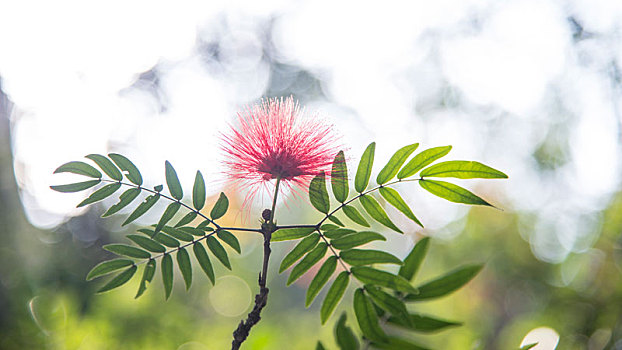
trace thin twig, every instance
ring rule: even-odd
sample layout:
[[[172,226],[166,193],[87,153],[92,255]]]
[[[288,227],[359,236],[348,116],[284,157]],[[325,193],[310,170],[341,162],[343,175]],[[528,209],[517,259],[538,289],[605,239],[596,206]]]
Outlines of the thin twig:
[[[274,224],[274,216],[279,187],[281,179],[277,177],[271,212],[268,222],[262,226],[262,233],[264,237],[263,263],[262,270],[259,275],[258,283],[260,288],[259,292],[255,297],[255,304],[252,310],[248,315],[246,320],[242,320],[239,324],[237,328],[233,333],[232,350],[236,350],[240,348],[241,344],[246,340],[252,327],[261,320],[261,312],[267,304],[269,289],[266,287],[269,259],[271,253],[270,242],[272,233],[275,231],[276,227]]]

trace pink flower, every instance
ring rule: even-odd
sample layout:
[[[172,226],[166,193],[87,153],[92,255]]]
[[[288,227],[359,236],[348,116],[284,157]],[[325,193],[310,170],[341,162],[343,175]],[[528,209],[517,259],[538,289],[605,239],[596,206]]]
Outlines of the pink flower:
[[[296,191],[295,187],[306,189],[312,178],[321,172],[329,169],[338,150],[336,144],[337,138],[332,129],[332,125],[328,125],[316,118],[307,117],[290,96],[285,100],[275,98],[263,101],[238,113],[238,127],[231,127],[230,133],[220,136],[223,142],[221,147],[225,154],[226,175],[240,187],[248,190],[247,201],[253,198],[260,188],[266,187],[270,180],[281,178],[281,184]]]

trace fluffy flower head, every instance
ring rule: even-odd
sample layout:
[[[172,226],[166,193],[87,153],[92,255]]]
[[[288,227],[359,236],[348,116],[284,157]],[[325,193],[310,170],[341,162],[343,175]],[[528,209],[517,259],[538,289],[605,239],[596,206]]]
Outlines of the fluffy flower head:
[[[270,99],[239,112],[237,128],[232,126],[229,133],[222,135],[222,148],[226,157],[225,163],[227,176],[239,185],[249,189],[249,196],[253,196],[272,179],[281,178],[281,184],[289,188],[296,187],[305,188],[314,176],[329,168],[337,152],[336,138],[331,125],[325,123],[320,119],[306,116],[292,97],[285,99]]]

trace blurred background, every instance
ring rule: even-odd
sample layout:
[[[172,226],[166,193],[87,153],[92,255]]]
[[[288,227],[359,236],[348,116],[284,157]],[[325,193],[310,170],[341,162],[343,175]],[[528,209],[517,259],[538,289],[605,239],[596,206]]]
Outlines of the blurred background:
[[[388,213],[407,234],[385,232],[389,240],[377,246],[404,257],[417,239],[427,234],[434,239],[418,281],[428,280],[462,264],[486,262],[485,270],[465,288],[442,300],[412,306],[414,310],[464,322],[464,326],[412,339],[436,349],[516,349],[526,337],[542,342],[536,349],[622,349],[622,204],[620,166],[622,87],[622,2],[615,0],[469,0],[360,2],[308,1],[110,1],[103,3],[76,1],[1,1],[0,6],[0,349],[158,349],[199,350],[229,348],[233,329],[249,310],[261,257],[259,235],[240,234],[244,252],[233,258],[233,271],[219,269],[215,287],[199,272],[190,291],[186,293],[178,275],[171,300],[165,303],[159,277],[141,299],[133,300],[136,282],[104,295],[94,295],[102,282],[85,282],[86,272],[108,256],[100,245],[119,241],[136,227],[121,230],[122,214],[105,220],[98,217],[115,199],[80,210],[74,207],[86,194],[57,194],[48,188],[69,178],[51,174],[57,166],[90,153],[122,152],[139,166],[148,185],[164,182],[164,160],[170,160],[189,191],[196,169],[202,170],[212,196],[227,188],[221,172],[218,134],[226,130],[239,109],[268,97],[295,96],[311,115],[335,124],[353,168],[368,142],[377,141],[377,170],[401,146],[420,141],[420,149],[450,144],[455,146],[447,159],[479,160],[507,173],[510,180],[461,183],[503,210],[465,207],[437,199],[413,185],[399,189],[427,228],[419,228],[392,210]],[[332,324],[320,327],[318,301],[305,310],[304,293],[308,278],[285,288],[286,275],[270,270],[270,300],[260,325],[253,329],[245,349],[314,348],[317,338],[333,349]],[[306,201],[290,201],[277,209],[280,223],[313,223],[317,218]],[[233,205],[228,223],[256,225],[255,216],[243,223],[239,214],[243,195],[228,193]],[[271,268],[277,266],[291,243],[276,243]],[[145,216],[138,224],[149,225],[157,218]]]

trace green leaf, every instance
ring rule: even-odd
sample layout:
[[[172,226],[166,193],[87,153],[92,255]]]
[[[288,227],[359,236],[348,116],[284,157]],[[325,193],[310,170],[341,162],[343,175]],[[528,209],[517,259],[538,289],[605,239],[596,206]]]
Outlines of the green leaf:
[[[222,245],[219,243],[217,239],[212,236],[208,236],[206,240],[207,245],[209,249],[216,257],[227,269],[231,270],[231,266],[226,252]]]
[[[377,177],[376,182],[381,185],[391,180],[398,172],[408,157],[415,151],[419,144],[415,143],[401,148],[393,155],[389,161],[385,166],[379,173]]]
[[[422,223],[417,218],[403,199],[398,192],[394,189],[386,187],[381,187],[379,190],[380,194],[385,198],[385,200],[401,212],[410,219],[412,220],[420,226],[423,227]]]
[[[151,258],[151,254],[146,251],[132,246],[121,244],[110,244],[102,246],[104,247],[102,248],[118,255],[130,257],[134,258],[147,259]]]
[[[115,192],[121,187],[121,183],[111,183],[100,188],[94,192],[87,198],[77,205],[77,207],[81,207],[90,204],[100,201],[111,195]]]
[[[348,235],[355,233],[357,231],[355,231],[351,229],[340,228],[339,228],[327,231],[324,232],[324,236],[331,239],[335,239]]]
[[[171,195],[174,199],[181,200],[183,197],[183,191],[179,180],[176,171],[168,160],[165,163],[165,175],[168,188]]]
[[[430,349],[413,343],[409,340],[405,340],[400,338],[390,336],[388,342],[384,343],[378,343],[372,342],[371,344],[375,349],[390,350],[430,350]]]
[[[335,329],[335,337],[338,345],[341,350],[359,350],[359,345],[358,341],[353,332],[346,324],[347,317],[345,313],[343,313],[337,323]]]
[[[417,293],[417,290],[411,286],[409,282],[402,277],[383,271],[364,266],[351,267],[352,274],[359,280],[364,283],[380,286],[402,292]]]
[[[144,228],[137,231],[145,234],[155,241],[164,245],[168,247],[175,248],[176,248],[180,246],[180,242],[177,240],[161,232],[157,233],[156,234],[154,230],[152,230]]]
[[[121,286],[130,280],[134,276],[138,266],[134,265],[119,274],[112,279],[96,292],[98,293],[102,293],[116,288]]]
[[[521,347],[519,350],[528,350],[534,348],[537,344],[538,346],[538,342],[534,343],[527,344]]]
[[[428,237],[424,237],[418,241],[406,258],[404,260],[404,264],[400,269],[398,274],[403,277],[408,281],[412,281],[414,277],[419,269],[428,249],[430,238]]]
[[[370,216],[383,225],[399,233],[403,233],[390,219],[383,208],[380,205],[372,196],[365,195],[360,197],[359,200],[366,211]]]
[[[220,218],[227,212],[229,204],[229,200],[223,192],[221,192],[219,197],[217,201],[213,207],[211,211],[210,216],[212,220],[216,220]]]
[[[323,231],[328,231],[335,230],[339,228],[337,225],[329,224],[325,224],[320,227],[320,229]]]
[[[369,223],[364,218],[355,207],[346,205],[344,205],[342,209],[344,213],[349,219],[358,224],[365,227],[370,227]]]
[[[271,237],[271,242],[299,239],[300,238],[307,236],[317,229],[314,227],[299,227],[301,228],[296,228],[280,229],[274,232]]]
[[[349,273],[346,271],[342,271],[337,277],[334,281],[326,295],[322,305],[320,313],[321,317],[321,321],[322,325],[324,325],[333,312],[336,307],[340,301],[349,283]]]
[[[101,217],[106,217],[116,213],[131,203],[140,193],[142,189],[136,188],[131,188],[122,193],[119,197],[119,202],[111,206]]]
[[[125,172],[125,175],[129,181],[137,185],[142,185],[143,180],[140,172],[136,166],[127,158],[119,154],[113,153],[107,154],[113,161],[121,170]]]
[[[188,212],[183,218],[177,222],[174,226],[176,228],[183,226],[191,222],[197,217],[197,213],[195,212]]]
[[[452,147],[453,146],[442,146],[428,149],[421,152],[412,158],[399,172],[397,176],[398,179],[403,179],[415,175],[418,171],[422,169],[436,160],[448,154]]]
[[[164,226],[161,231],[175,238],[176,239],[187,242],[192,242],[195,238],[190,234],[181,230],[168,226]]]
[[[403,277],[408,281],[412,281],[420,267],[422,262],[425,255],[428,251],[428,247],[430,243],[430,237],[424,237],[417,242],[404,261],[404,265],[400,266],[400,271],[398,274]]]
[[[337,218],[334,214],[327,217],[331,222],[333,222],[338,225],[343,227],[344,225],[339,218]]]
[[[166,250],[164,246],[157,242],[149,238],[143,236],[131,234],[132,235],[127,235],[127,237],[141,247],[149,251],[157,253],[164,253]]]
[[[54,173],[63,173],[67,172],[85,176],[95,178],[101,178],[102,176],[101,172],[95,168],[88,164],[80,161],[72,161],[62,165],[55,170]]]
[[[349,189],[347,171],[347,165],[345,160],[344,151],[339,151],[334,160],[332,165],[331,178],[331,184],[333,193],[337,201],[343,203],[347,198],[349,193]]]
[[[109,177],[120,182],[123,178],[121,171],[114,165],[114,163],[104,156],[99,154],[90,154],[85,157],[90,159],[96,163]]]
[[[314,350],[326,350],[322,343],[319,340],[316,345],[316,349]]]
[[[181,247],[178,251],[176,255],[178,265],[185,283],[186,289],[187,290],[189,289],[192,283],[192,268],[189,256],[185,248]]]
[[[159,200],[160,196],[159,194],[155,194],[147,197],[145,199],[128,217],[122,224],[121,226],[124,226],[132,222],[144,214],[155,205],[155,203]]]
[[[241,253],[240,243],[239,242],[235,235],[234,236],[231,232],[224,230],[219,230],[217,233],[218,238],[219,238],[226,243],[231,247],[239,254]]]
[[[180,227],[176,230],[195,236],[204,236],[207,230],[208,231],[213,231],[213,229],[209,227],[200,228],[196,227]]]
[[[173,285],[173,266],[172,259],[170,254],[165,254],[162,259],[161,264],[162,279],[164,287],[165,293],[165,298],[167,301],[171,294]]]
[[[323,171],[314,178],[311,182],[309,186],[309,193],[310,201],[314,208],[323,213],[327,215],[330,209],[330,205],[328,193],[326,188],[325,175]]]
[[[397,319],[401,321],[406,325],[411,325],[411,320],[404,302],[393,296],[387,293],[376,287],[366,285],[364,287],[367,293],[373,302],[388,312],[392,315]]]
[[[447,321],[428,316],[416,314],[409,314],[408,316],[410,320],[406,321],[401,318],[394,317],[390,317],[388,320],[389,323],[406,328],[407,329],[418,332],[434,332],[446,329],[446,328],[458,326],[462,325],[462,322]]]
[[[324,256],[327,250],[327,246],[324,242],[320,242],[317,246],[302,259],[292,270],[288,278],[287,283],[288,286],[300,277],[306,272],[314,265],[321,260]]]
[[[386,238],[382,235],[378,233],[370,231],[363,231],[361,232],[345,236],[331,241],[331,245],[336,249],[341,250],[345,250],[349,249],[374,241],[379,240],[386,241]]]
[[[66,193],[77,192],[85,190],[94,186],[100,183],[102,181],[100,180],[90,180],[83,182],[70,184],[50,186],[51,189],[56,191],[59,192]]]
[[[202,209],[205,203],[206,195],[205,184],[204,179],[200,171],[197,171],[193,188],[193,205],[195,209],[200,210]]]
[[[370,178],[373,165],[375,149],[375,142],[373,142],[368,145],[361,158],[357,171],[355,178],[355,190],[361,194],[367,187]]]
[[[301,240],[283,259],[279,268],[279,273],[281,273],[301,258],[305,254],[313,249],[317,244],[320,238],[319,234],[315,233],[308,236]]]
[[[169,204],[165,210],[156,227],[155,228],[155,232],[157,232],[161,231],[164,226],[171,220],[181,207],[181,203],[179,202],[174,202],[170,204]]]
[[[477,265],[468,265],[452,271],[443,276],[422,285],[418,288],[419,293],[405,296],[407,301],[417,301],[437,298],[451,293],[463,286],[476,276],[483,267],[483,265],[479,264]]]
[[[307,290],[305,303],[305,307],[309,307],[317,295],[330,278],[336,269],[337,259],[335,256],[330,256],[323,264],[311,282]]]
[[[203,246],[200,242],[196,242],[193,246],[193,250],[196,258],[199,264],[214,286],[215,281],[215,277],[212,265],[209,259],[207,252]]]
[[[482,178],[488,178],[492,179],[497,178],[508,178],[508,176],[502,172],[475,161],[446,161],[431,166],[423,170],[420,175],[422,177],[450,177],[463,179]]]
[[[159,184],[161,185],[158,185],[154,186],[154,190],[159,193],[160,192],[163,190],[163,185]]]
[[[393,264],[402,265],[402,261],[398,258],[391,254],[383,251],[373,250],[369,250],[351,249],[349,250],[342,251],[339,255],[345,262],[352,266],[358,266],[376,264]]]
[[[420,180],[419,182],[420,186],[429,192],[437,196],[452,202],[474,205],[481,205],[492,206],[492,205],[469,191],[461,187],[454,184],[442,181],[428,180]]]
[[[133,260],[125,259],[115,259],[113,260],[105,261],[100,263],[91,269],[86,278],[87,281],[97,278],[123,268],[134,264]]]
[[[375,341],[384,342],[388,341],[387,336],[379,325],[378,321],[378,317],[372,304],[361,288],[355,290],[353,304],[355,314],[360,328],[364,336],[369,339]]]
[[[143,271],[143,275],[140,283],[139,288],[135,297],[135,299],[141,296],[146,290],[148,285],[152,280],[155,274],[156,266],[156,261],[152,259],[147,262]]]

